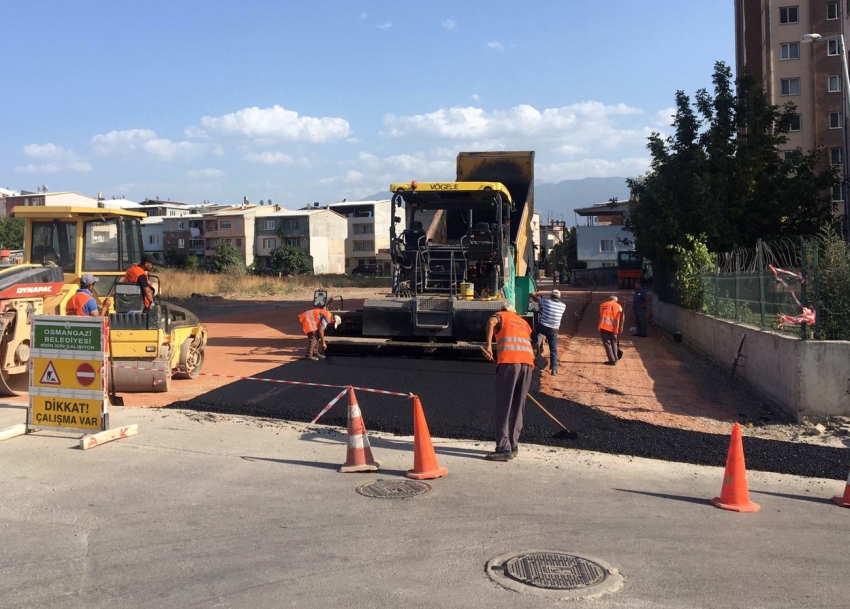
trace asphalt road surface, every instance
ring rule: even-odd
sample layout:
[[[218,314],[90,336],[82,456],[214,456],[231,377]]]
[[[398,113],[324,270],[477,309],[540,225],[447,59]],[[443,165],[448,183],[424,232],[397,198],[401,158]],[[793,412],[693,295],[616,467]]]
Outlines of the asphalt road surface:
[[[494,365],[489,362],[405,357],[330,356],[324,361],[299,360],[263,374],[266,378],[377,389],[419,395],[432,436],[493,442],[493,405]],[[570,447],[613,454],[643,457],[701,465],[724,466],[729,446],[729,436],[682,430],[620,419],[577,403],[539,393],[537,374],[530,393],[570,429],[578,434],[578,439],[569,440],[558,437],[559,427],[528,400],[521,443]],[[340,392],[340,388],[326,388],[248,381],[239,381],[189,400],[173,403],[173,407],[193,410],[309,422]],[[841,480],[846,477],[850,454],[846,449],[744,437],[744,446],[747,469]],[[413,434],[412,401],[407,398],[355,391],[367,429],[405,435]],[[347,414],[346,400],[342,399],[321,419],[320,423],[345,427]]]

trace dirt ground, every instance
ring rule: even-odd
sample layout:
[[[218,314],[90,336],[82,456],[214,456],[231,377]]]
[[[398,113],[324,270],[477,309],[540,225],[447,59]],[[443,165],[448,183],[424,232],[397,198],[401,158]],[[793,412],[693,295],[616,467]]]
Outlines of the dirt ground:
[[[663,426],[728,435],[732,422],[739,421],[745,435],[839,447],[850,446],[850,420],[804,421],[801,425],[781,418],[773,407],[744,383],[687,346],[676,342],[651,325],[648,338],[632,337],[627,329],[634,324],[631,314],[631,292],[590,292],[560,286],[568,307],[562,323],[559,344],[559,376],[553,377],[544,369],[540,388],[554,397],[565,398],[626,419],[633,419]],[[196,297],[178,303],[199,315],[210,331],[203,376],[193,381],[174,380],[168,393],[123,395],[126,406],[164,406],[177,401],[187,400],[234,381],[234,377],[262,377],[263,373],[302,357],[305,342],[296,315],[311,305],[312,290],[287,296],[247,301],[232,298]],[[620,340],[624,356],[616,367],[604,366],[605,356],[596,327],[599,302],[616,293],[627,312],[626,330]],[[387,295],[389,289],[376,292],[373,288],[349,288],[340,292],[345,308],[358,308],[364,298]],[[544,293],[552,288],[551,281],[540,286]]]

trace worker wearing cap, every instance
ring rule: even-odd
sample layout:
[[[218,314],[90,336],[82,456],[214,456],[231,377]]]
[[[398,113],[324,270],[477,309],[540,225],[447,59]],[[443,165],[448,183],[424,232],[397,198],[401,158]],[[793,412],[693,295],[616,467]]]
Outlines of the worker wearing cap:
[[[495,389],[496,431],[495,436],[496,450],[483,458],[493,461],[507,461],[515,457],[518,451],[518,442],[523,425],[524,410],[534,368],[534,354],[531,341],[531,329],[525,319],[516,314],[510,305],[504,305],[502,310],[488,319],[486,334],[486,346],[483,351],[488,360],[493,360],[492,343],[496,340],[496,361],[497,365]]]
[[[328,324],[333,324],[336,329],[341,320],[326,309],[318,306],[301,314],[298,318],[307,337],[308,341],[308,349],[305,358],[316,361],[325,358],[324,354],[319,352],[318,347],[319,342],[321,342],[322,350],[326,349],[327,345],[324,335],[325,329]]]
[[[146,310],[154,302],[154,289],[149,280],[149,272],[153,267],[155,263],[154,259],[150,255],[144,254],[139,263],[130,267],[126,272],[122,280],[123,283],[129,283],[137,285],[142,288]]]
[[[549,299],[541,299],[540,292],[531,293],[531,297],[534,301],[539,303],[541,308],[540,317],[536,326],[533,343],[536,351],[540,351],[544,337],[549,345],[550,365],[550,372],[553,377],[558,374],[558,356],[557,343],[558,333],[563,315],[566,309],[566,305],[560,301],[561,293],[558,289],[553,289]]]
[[[618,336],[622,333],[625,321],[625,317],[622,306],[618,302],[618,296],[612,296],[600,305],[598,329],[600,332],[603,344],[608,360],[605,364],[613,366],[617,364],[618,358]]]
[[[96,300],[92,292],[94,284],[98,281],[98,278],[90,274],[83,274],[80,280],[80,289],[70,298],[66,304],[66,315],[91,316],[102,317],[107,315],[111,305],[111,299],[106,298],[100,310],[98,309]]]

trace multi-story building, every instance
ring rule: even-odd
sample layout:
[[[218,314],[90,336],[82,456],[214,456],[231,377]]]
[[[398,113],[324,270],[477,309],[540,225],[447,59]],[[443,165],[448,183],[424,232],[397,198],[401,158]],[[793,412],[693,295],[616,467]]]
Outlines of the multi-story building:
[[[6,214],[10,214],[12,209],[17,206],[67,206],[90,207],[98,207],[98,199],[72,191],[56,192],[39,192],[35,193],[23,191],[19,194],[5,197]]]
[[[141,228],[144,253],[150,255],[160,264],[164,263],[163,249],[164,245],[163,232],[163,217],[148,217],[141,220]]]
[[[577,215],[586,218],[586,225],[576,227],[577,258],[579,262],[587,262],[587,269],[605,267],[617,267],[618,251],[628,251],[634,249],[634,237],[624,226],[629,207],[629,202],[625,201],[612,205],[608,203],[602,203],[586,208],[581,208],[574,210]]]
[[[258,206],[245,204],[203,214],[204,257],[209,258],[215,257],[217,244],[225,240],[230,242],[242,255],[246,265],[253,264],[255,255],[254,239],[255,231],[255,218],[280,211],[280,206]]]
[[[138,210],[145,213],[150,217],[157,216],[170,217],[187,215],[193,212],[198,206],[180,202],[162,201],[158,199],[147,199],[138,204],[142,207]]]
[[[841,50],[847,16],[848,2],[826,0],[735,0],[736,48],[737,73],[741,74],[745,67],[764,86],[769,102],[780,106],[792,101],[798,109],[791,123],[784,155],[793,154],[798,148],[806,152],[820,147],[825,155],[824,163],[836,165],[847,176],[847,106],[846,65],[843,61]],[[831,196],[838,204],[839,211],[849,216],[846,187],[837,186]]]
[[[331,204],[327,207],[348,218],[347,235],[345,246],[345,272],[349,273],[358,266],[369,264],[380,264],[384,275],[389,276],[391,272],[390,239],[391,200],[375,201],[344,202]],[[396,227],[399,233],[405,228],[405,217],[404,208],[396,208],[396,215],[400,220]]]
[[[346,249],[346,239],[348,220],[334,210],[317,208],[292,211],[277,212],[256,218],[256,244],[257,266],[261,269],[269,268],[271,252],[278,247],[286,245],[300,248],[312,258],[313,274],[338,274],[345,273]]]
[[[163,230],[163,249],[166,255],[173,255],[178,262],[184,260],[189,256],[194,255],[202,261],[205,253],[204,224],[203,215],[198,213],[181,216],[167,217],[162,218]]]

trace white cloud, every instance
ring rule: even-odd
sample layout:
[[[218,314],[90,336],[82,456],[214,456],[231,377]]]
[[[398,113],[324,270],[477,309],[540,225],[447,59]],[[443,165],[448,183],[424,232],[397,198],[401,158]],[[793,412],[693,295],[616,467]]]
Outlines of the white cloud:
[[[186,141],[174,142],[168,139],[159,138],[154,131],[146,129],[131,129],[119,131],[115,130],[108,133],[96,135],[90,140],[95,153],[101,156],[142,152],[166,161],[191,158],[202,155],[205,149],[201,145]]]
[[[471,99],[476,102],[480,100],[480,96],[476,93],[471,95]]]
[[[492,41],[487,43],[487,47],[493,49],[500,51],[504,51],[504,44],[498,41]]]
[[[199,127],[187,129],[186,135],[190,137],[205,137],[217,135],[246,138],[257,141],[304,141],[312,143],[325,143],[344,139],[350,135],[350,125],[345,119],[334,117],[320,117],[300,116],[297,112],[275,105],[269,108],[251,107],[218,117],[206,116],[201,118]]]
[[[440,22],[443,28],[448,31],[456,31],[457,24],[455,20],[450,19]]]
[[[390,29],[392,26],[392,22],[387,21],[382,23],[377,26],[377,28],[383,30]]]
[[[676,113],[676,107],[670,107],[658,111],[655,115],[653,122],[654,125],[660,127],[670,127],[674,120]]]
[[[187,176],[192,179],[218,179],[226,176],[225,172],[216,168],[202,168],[204,169],[190,170],[187,174]]]
[[[365,11],[360,13],[360,17],[361,19],[365,19],[368,17],[368,13],[365,12]]]
[[[650,157],[628,157],[615,160],[606,160],[598,158],[589,158],[561,163],[544,163],[535,165],[535,177],[543,181],[555,182],[567,179],[580,179],[588,177],[603,177],[636,176],[641,175],[648,169],[650,162]]]
[[[16,167],[15,172],[20,173],[36,174],[41,173],[56,173],[62,171],[68,171],[80,173],[86,173],[92,170],[91,165],[87,162],[80,160],[76,153],[51,143],[41,144],[29,144],[23,148],[24,155],[30,158],[48,162],[37,164],[30,163],[24,166]]]
[[[258,153],[247,153],[244,158],[246,161],[271,165],[290,165],[294,163],[294,159],[291,156],[279,151],[265,151]]]

